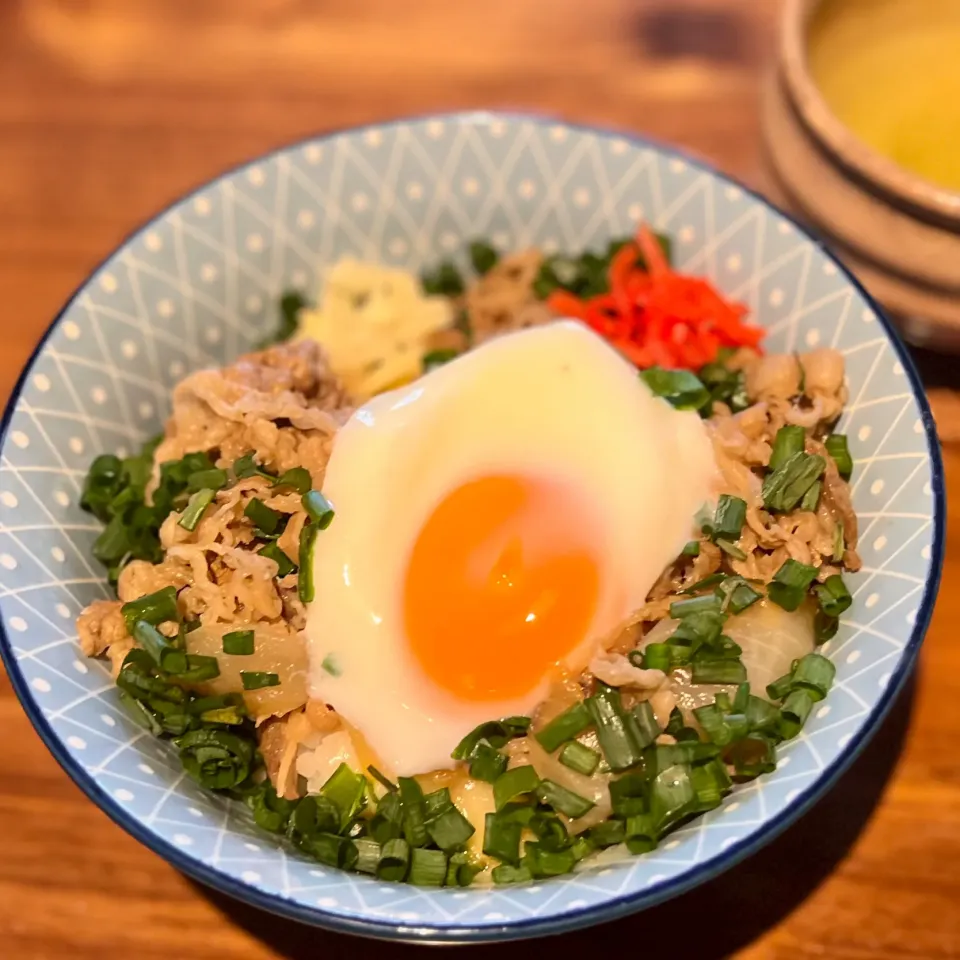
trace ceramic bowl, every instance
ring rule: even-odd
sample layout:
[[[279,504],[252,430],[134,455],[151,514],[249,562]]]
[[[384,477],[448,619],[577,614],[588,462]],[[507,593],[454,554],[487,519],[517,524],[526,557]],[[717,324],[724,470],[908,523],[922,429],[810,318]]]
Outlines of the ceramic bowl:
[[[820,232],[877,298],[895,313],[907,337],[917,343],[960,352],[960,194],[929,182],[897,165],[862,142],[831,110],[810,72],[807,54],[811,23],[823,3],[836,3],[840,0],[787,0],[781,20],[776,68],[764,86],[762,100],[763,135],[772,194]]]
[[[116,822],[186,874],[254,905],[319,926],[380,937],[439,942],[506,939],[560,932],[642,909],[716,875],[770,839],[811,804],[858,752],[895,698],[917,653],[934,602],[943,544],[943,478],[933,425],[912,364],[884,317],[842,266],[790,220],[748,190],[679,153],[634,138],[532,118],[476,113],[397,122],[324,136],[280,150],[216,179],[155,218],[107,258],[56,318],[18,382],[3,421],[0,475],[0,648],[14,687],[37,730],[71,777]],[[632,231],[641,217],[673,235],[678,267],[704,275],[753,310],[775,352],[833,345],[845,355],[851,398],[842,422],[856,462],[852,494],[862,522],[863,571],[849,579],[856,603],[827,649],[838,667],[836,686],[797,739],[784,746],[778,771],[737,790],[729,802],[674,834],[657,852],[522,888],[421,889],[350,875],[313,864],[253,826],[243,806],[208,795],[185,778],[172,751],[127,720],[106,669],[77,649],[74,619],[87,602],[110,594],[90,549],[99,526],[76,505],[83,475],[94,454],[134,447],[161,427],[173,385],[191,369],[229,361],[272,328],[277,295],[288,285],[317,287],[317,271],[348,253],[414,269],[463,252],[466,240],[486,235],[503,251],[526,246],[579,251]]]

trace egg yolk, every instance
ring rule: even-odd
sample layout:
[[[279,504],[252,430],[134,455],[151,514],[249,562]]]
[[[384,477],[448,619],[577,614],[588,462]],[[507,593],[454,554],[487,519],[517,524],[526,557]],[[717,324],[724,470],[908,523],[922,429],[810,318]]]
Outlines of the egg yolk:
[[[456,488],[440,503],[419,532],[411,554],[404,583],[404,614],[407,640],[422,669],[438,685],[459,698],[474,701],[501,700],[526,693],[585,639],[598,604],[599,577],[591,513],[576,492],[557,484],[527,477],[487,476]]]

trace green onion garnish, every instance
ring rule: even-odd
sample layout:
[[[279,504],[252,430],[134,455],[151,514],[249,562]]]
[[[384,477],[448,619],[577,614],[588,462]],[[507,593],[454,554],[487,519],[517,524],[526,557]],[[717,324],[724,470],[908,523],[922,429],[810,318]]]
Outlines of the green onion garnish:
[[[467,852],[453,853],[449,858],[445,886],[451,886],[466,887],[470,885],[477,874],[483,870],[481,866],[473,862]]]
[[[825,614],[822,610],[818,610],[815,615],[814,620],[814,637],[816,645],[821,645],[835,636],[839,627],[839,619],[836,617],[831,617]]]
[[[367,769],[370,775],[390,793],[398,791],[398,786],[391,781],[378,769],[372,765],[368,765]]]
[[[535,791],[540,781],[535,769],[532,765],[521,765],[508,770],[501,774],[493,784],[495,807],[498,812],[508,803],[524,795]]]
[[[379,864],[381,853],[381,845],[374,840],[367,838],[352,839],[356,854],[353,868],[359,872],[375,875]]]
[[[128,632],[132,634],[135,625],[139,620],[155,626],[165,622],[179,622],[180,616],[177,605],[177,594],[175,588],[171,586],[123,604],[121,610]]]
[[[747,559],[746,553],[736,544],[728,540],[719,537],[715,542],[718,547],[724,552],[736,560],[742,561]]]
[[[634,723],[632,731],[638,746],[642,749],[653,743],[661,733],[661,729],[650,701],[642,701],[634,706],[631,712]]]
[[[253,522],[255,526],[267,536],[275,535],[285,515],[268,507],[261,499],[253,498],[247,504],[244,510],[244,515]]]
[[[658,774],[652,781],[650,787],[650,796],[651,812],[655,820],[658,834],[661,834],[686,817],[695,808],[696,794],[690,776],[690,768],[683,764],[675,764]]]
[[[597,824],[590,828],[587,834],[592,844],[598,848],[603,848],[613,846],[625,840],[625,823],[621,820],[608,820]]]
[[[715,808],[721,804],[724,793],[729,789],[730,780],[723,765],[717,761],[690,768],[690,778],[696,797],[696,812],[701,813]]]
[[[771,471],[775,470],[792,457],[804,451],[805,437],[805,431],[803,427],[795,425],[785,425],[778,430],[775,437],[768,466]]]
[[[700,542],[697,540],[692,540],[687,542],[681,551],[681,555],[689,557],[697,557],[700,553]]]
[[[724,712],[746,713],[750,696],[750,686],[749,682],[744,682],[738,686],[729,710]],[[718,694],[715,702],[720,703],[720,694]]]
[[[265,780],[260,789],[254,796],[250,804],[255,822],[260,828],[275,833],[283,833],[286,829],[292,812],[297,804],[292,801],[279,797],[269,780]]]
[[[178,521],[179,526],[189,531],[194,531],[207,507],[211,504],[215,497],[216,491],[209,489],[202,489],[191,496]]]
[[[779,712],[775,706],[767,700],[750,694],[744,712],[747,723],[750,732],[775,732],[779,718]]]
[[[424,271],[421,275],[421,285],[424,292],[429,295],[438,295],[450,297],[456,297],[463,293],[465,287],[464,282],[460,273],[454,264],[448,261],[443,261],[433,270]]]
[[[776,767],[775,750],[774,741],[763,734],[749,736],[731,745],[725,753],[727,761],[733,765],[735,778],[741,782],[753,779],[762,774],[771,773]]]
[[[260,671],[240,671],[240,678],[244,691],[252,691],[260,689],[280,685],[279,675],[275,673]]]
[[[785,739],[792,739],[800,732],[813,706],[814,699],[807,690],[799,689],[794,689],[783,702],[780,712],[780,735]]]
[[[762,487],[762,495],[765,506],[772,511],[781,512],[789,512],[798,505],[806,492],[822,475],[825,465],[824,459],[818,455],[796,453],[765,478]]]
[[[177,741],[180,759],[187,774],[203,787],[213,790],[230,790],[247,779],[254,758],[255,750],[253,742],[229,732],[210,728],[203,728],[186,733]]]
[[[725,717],[716,702],[693,709],[693,713],[702,728],[712,742],[720,746],[725,746],[733,740],[733,734],[726,722]]]
[[[628,850],[635,855],[652,851],[656,848],[658,832],[653,816],[645,812],[628,817],[625,824],[625,840]]]
[[[544,728],[536,733],[535,737],[546,752],[551,753],[566,741],[571,740],[586,729],[591,724],[591,715],[583,702],[577,702],[565,710],[548,723]]]
[[[641,748],[634,734],[635,723],[628,724],[619,693],[615,688],[599,690],[596,694],[585,701],[590,716],[596,728],[598,741],[605,758],[612,770],[618,772],[626,769],[639,761]],[[686,622],[696,617],[690,617]]]
[[[421,886],[442,886],[446,878],[447,872],[447,855],[440,850],[414,848],[411,853],[410,869],[408,879],[409,883]]]
[[[136,621],[132,632],[133,636],[140,645],[151,657],[160,668],[171,673],[179,673],[186,669],[186,654],[176,646],[153,625],[144,621]]]
[[[668,673],[671,668],[671,661],[670,646],[666,643],[653,642],[648,644],[644,649],[642,653],[643,660],[642,667],[649,669],[658,669]]]
[[[198,492],[204,489],[210,489],[216,491],[223,489],[227,485],[228,477],[226,470],[215,468],[196,471],[188,476],[186,489],[190,492]]]
[[[648,783],[646,777],[637,773],[627,773],[609,782],[609,792],[613,813],[621,817],[626,817],[648,811]]]
[[[508,864],[500,864],[491,871],[491,878],[496,885],[516,884],[530,882],[533,878],[532,874],[526,866],[515,866]]]
[[[692,664],[692,684],[738,684],[746,680],[746,669],[741,661],[732,659],[721,659],[717,660],[694,660]]]
[[[238,479],[246,479],[255,476],[259,476],[272,481],[276,480],[275,475],[261,468],[256,461],[255,453],[251,451],[234,461],[233,468],[234,476]]]
[[[299,563],[298,590],[298,596],[302,603],[312,603],[315,597],[314,564],[315,545],[319,527],[311,521],[304,524],[300,531],[298,559]]]
[[[342,672],[337,658],[334,653],[328,653],[321,662],[321,667],[328,675],[335,677],[339,677]]]
[[[403,812],[403,832],[407,842],[413,847],[423,846],[428,840],[425,823],[425,812],[424,795],[417,781],[413,778],[399,777],[398,782],[399,791]]]
[[[553,807],[557,812],[574,819],[581,817],[596,805],[593,802],[551,780],[547,779],[541,781],[536,789],[536,795],[540,802]]]
[[[198,683],[217,678],[220,674],[219,664],[216,656],[209,656],[193,654],[186,654],[186,666],[176,672],[178,681],[186,684]]]
[[[410,862],[411,849],[407,841],[402,838],[395,838],[387,841],[382,845],[380,858],[376,873],[377,877],[382,880],[396,882],[401,882],[406,878]]]
[[[837,670],[831,660],[817,653],[810,653],[801,658],[798,662],[792,674],[792,690],[800,689],[806,691],[816,702],[825,698],[831,687]]]
[[[456,760],[469,760],[479,740],[485,740],[496,748],[502,747],[512,738],[525,735],[530,725],[530,717],[508,717],[500,720],[486,722],[479,725],[463,738],[451,754],[452,758]]]
[[[422,370],[426,373],[448,363],[460,355],[458,351],[453,349],[438,349],[425,353],[421,360]]]
[[[360,773],[354,771],[345,763],[341,763],[320,789],[320,795],[333,802],[340,813],[340,829],[344,829],[365,804],[367,784],[365,777]]]
[[[730,577],[717,587],[717,593],[721,598],[721,612],[730,612],[737,615],[762,598],[762,594],[753,588],[747,581],[740,577]]]
[[[310,490],[302,496],[302,504],[311,519],[321,531],[328,528],[334,517],[334,508],[326,498],[318,490]]]
[[[333,833],[326,832],[299,839],[299,846],[313,858],[324,864],[341,869],[349,868],[351,859],[355,857],[356,853],[351,841],[347,838]]]
[[[310,471],[303,467],[295,467],[286,471],[275,480],[273,486],[276,487],[288,487],[301,494],[305,494],[311,489],[312,483]]]
[[[543,878],[562,875],[570,872],[577,861],[568,849],[560,850],[549,850],[538,844],[527,843],[522,865],[526,867],[534,877]]]
[[[469,253],[472,265],[477,273],[482,276],[495,266],[499,259],[499,255],[493,246],[484,241],[472,241],[469,246]]]
[[[821,608],[825,614],[831,617],[837,617],[843,614],[852,604],[852,597],[843,580],[839,574],[829,576],[822,584],[817,584],[814,589]]]
[[[451,805],[449,809],[444,810],[431,819],[427,819],[426,828],[429,836],[440,849],[449,852],[463,846],[475,832],[475,828],[470,822],[455,806]]]
[[[791,672],[782,676],[776,680],[767,685],[766,691],[770,700],[774,701],[783,700],[788,694],[792,688],[792,669]]]
[[[450,788],[444,787],[423,796],[424,819],[428,821],[449,809],[453,809],[453,804],[449,789]]]
[[[255,649],[255,634],[254,630],[239,630],[227,633],[222,636],[222,649],[225,654],[245,656],[253,654]]]
[[[506,756],[496,749],[487,740],[481,740],[476,745],[470,760],[469,773],[472,778],[492,783],[506,770],[508,761]]]
[[[484,854],[514,864],[520,861],[519,846],[524,825],[517,821],[508,819],[497,814],[489,813],[485,817],[484,837],[482,850]]]
[[[819,480],[814,482],[804,495],[800,503],[800,510],[811,512],[816,512],[818,508],[822,491],[822,482]]]
[[[731,542],[739,539],[746,517],[746,502],[738,497],[724,494],[719,497],[714,517],[709,532],[714,540],[724,539]]]
[[[849,481],[852,475],[853,467],[853,461],[848,448],[847,437],[842,434],[833,434],[824,439],[824,446],[836,465],[840,475],[844,480]]]
[[[802,602],[817,573],[817,568],[813,566],[804,564],[789,557],[781,566],[768,586],[768,598],[790,612],[796,610]]]
[[[692,372],[685,370],[667,370],[656,366],[640,371],[640,377],[655,396],[661,397],[677,409],[684,410],[698,410],[711,398],[709,392],[703,384]]]
[[[597,752],[576,740],[572,740],[565,744],[559,754],[558,758],[561,763],[577,772],[589,777],[596,769],[600,760],[600,756]]]
[[[681,619],[694,613],[711,612],[720,612],[721,601],[715,594],[709,593],[672,602],[669,607],[669,617],[676,619]]]
[[[297,567],[289,558],[286,554],[275,542],[271,542],[262,547],[258,552],[258,554],[274,561],[278,567],[277,577],[281,579],[296,571]]]

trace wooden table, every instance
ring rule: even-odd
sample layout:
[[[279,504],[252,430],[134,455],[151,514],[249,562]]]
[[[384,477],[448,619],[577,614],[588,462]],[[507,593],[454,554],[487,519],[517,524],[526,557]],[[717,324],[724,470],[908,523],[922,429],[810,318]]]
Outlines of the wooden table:
[[[644,131],[692,147],[748,181],[758,182],[757,75],[770,51],[778,0],[406,0],[85,0],[8,0],[0,5],[0,297],[3,306],[0,390],[4,397],[50,318],[93,266],[134,226],[176,196],[232,164],[313,131],[428,110],[473,107],[526,108]],[[943,958],[960,956],[960,651],[952,617],[960,612],[959,519],[950,526],[944,586],[917,677],[866,753],[816,809],[767,849],[705,888],[645,914],[549,944],[563,956],[598,956],[616,946],[679,958]],[[15,960],[72,958],[174,960],[340,957],[364,948],[356,941],[283,922],[198,888],[115,826],[65,777],[32,730],[4,678],[0,679],[0,723],[6,760],[0,783],[0,955]],[[960,497],[960,448],[945,450],[950,493]],[[529,946],[497,947],[499,957],[523,956]],[[392,947],[393,955],[412,955],[414,948]]]

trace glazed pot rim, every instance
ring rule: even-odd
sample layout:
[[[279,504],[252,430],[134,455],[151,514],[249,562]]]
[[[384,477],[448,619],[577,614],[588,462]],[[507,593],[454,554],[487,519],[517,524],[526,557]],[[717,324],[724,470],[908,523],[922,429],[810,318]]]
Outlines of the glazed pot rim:
[[[895,200],[941,219],[960,224],[960,193],[947,189],[908,171],[868,146],[833,113],[815,82],[809,69],[806,38],[808,23],[813,12],[824,0],[787,0],[781,23],[779,42],[780,71],[789,97],[801,121],[828,152],[832,153],[842,165],[863,181],[881,189]]]

